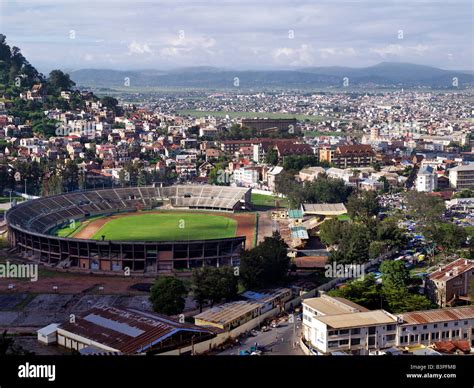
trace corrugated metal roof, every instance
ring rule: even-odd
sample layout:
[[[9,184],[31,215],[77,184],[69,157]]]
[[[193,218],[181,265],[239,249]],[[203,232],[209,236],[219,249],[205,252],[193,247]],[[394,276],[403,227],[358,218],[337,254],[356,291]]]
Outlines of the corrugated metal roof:
[[[309,236],[307,231],[306,228],[302,227],[290,227],[291,235],[292,238],[307,239],[309,239]]]
[[[328,203],[322,203],[320,204],[304,204],[302,205],[304,213],[307,214],[331,215],[339,215],[347,213],[347,209],[343,203],[336,203],[332,204]]]
[[[141,312],[133,309],[124,310],[102,305],[97,305],[84,315],[77,317],[74,322],[69,321],[60,325],[58,329],[83,337],[124,353],[133,354],[144,350],[181,330],[212,333],[210,330],[190,324],[178,322],[168,317],[157,314]]]
[[[456,320],[470,319],[474,319],[474,306],[461,306],[463,307],[458,307],[420,311],[410,312],[399,315],[403,320],[405,324],[420,324],[440,322],[444,322]]]
[[[303,214],[302,210],[298,209],[291,209],[289,210],[288,211],[288,217],[294,219],[296,219],[303,218]]]
[[[262,307],[261,303],[246,301],[237,301],[228,303],[218,306],[216,306],[197,315],[193,318],[200,320],[208,322],[215,323],[223,325],[227,324],[249,313]]]

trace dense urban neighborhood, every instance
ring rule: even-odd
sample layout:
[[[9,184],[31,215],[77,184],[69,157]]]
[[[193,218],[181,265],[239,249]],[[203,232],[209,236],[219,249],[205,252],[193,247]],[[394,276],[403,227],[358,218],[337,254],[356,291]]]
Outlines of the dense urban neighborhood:
[[[448,85],[438,89],[408,88],[315,91],[303,90],[253,90],[243,87],[196,91],[180,90],[155,95],[126,92],[111,95],[76,84],[69,74],[57,69],[44,76],[0,34],[0,204],[2,212],[0,266],[0,350],[3,354],[86,355],[124,354],[191,355],[464,355],[474,352],[474,120],[472,85]]]

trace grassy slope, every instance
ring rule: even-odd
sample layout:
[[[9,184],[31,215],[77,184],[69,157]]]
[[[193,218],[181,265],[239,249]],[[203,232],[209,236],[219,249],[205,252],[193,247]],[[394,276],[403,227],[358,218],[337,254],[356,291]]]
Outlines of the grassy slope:
[[[106,240],[152,241],[179,240],[177,239],[188,240],[234,237],[236,235],[237,223],[236,221],[226,217],[214,215],[208,215],[188,213],[165,213],[161,214],[143,214],[124,217],[112,220],[105,224],[92,238],[99,239],[104,235]]]
[[[251,196],[251,203],[256,206],[260,206],[275,207],[275,200],[279,201],[279,206],[282,207],[288,207],[288,200],[285,198],[276,197],[268,195],[252,193]]]

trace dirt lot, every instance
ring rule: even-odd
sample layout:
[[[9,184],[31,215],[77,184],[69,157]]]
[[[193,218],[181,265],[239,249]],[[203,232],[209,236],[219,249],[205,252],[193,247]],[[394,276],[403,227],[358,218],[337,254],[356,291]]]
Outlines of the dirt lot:
[[[9,285],[13,285],[14,289],[9,291],[33,293],[53,292],[62,293],[79,293],[84,292],[99,293],[103,292],[115,294],[141,294],[129,288],[136,283],[142,283],[146,281],[151,281],[143,278],[138,278],[113,276],[104,276],[81,274],[63,273],[59,272],[43,274],[41,269],[37,281],[33,281],[22,279],[0,279],[0,293],[9,290]],[[57,290],[52,289],[57,286]]]

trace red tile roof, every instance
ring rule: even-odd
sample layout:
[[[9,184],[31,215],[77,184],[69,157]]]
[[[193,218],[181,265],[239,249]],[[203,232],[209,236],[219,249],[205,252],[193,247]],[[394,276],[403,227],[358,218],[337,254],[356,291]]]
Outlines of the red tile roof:
[[[342,145],[337,147],[337,152],[338,150],[339,154],[344,156],[347,155],[355,154],[370,155],[375,155],[374,151],[370,145],[360,144],[357,144],[353,145]]]
[[[459,340],[455,341],[445,341],[435,342],[434,345],[435,350],[441,351],[442,352],[451,353],[457,351],[455,350],[459,350],[465,353],[470,353],[471,349],[471,347],[469,343],[469,341],[463,340]]]
[[[299,257],[295,258],[295,262],[298,268],[324,268],[328,261],[328,257],[326,256],[302,256],[304,257]]]
[[[283,143],[279,143],[275,146],[281,156],[298,155],[302,155],[300,154],[307,155],[313,155],[314,153],[310,145],[306,144],[301,144]]]

